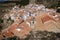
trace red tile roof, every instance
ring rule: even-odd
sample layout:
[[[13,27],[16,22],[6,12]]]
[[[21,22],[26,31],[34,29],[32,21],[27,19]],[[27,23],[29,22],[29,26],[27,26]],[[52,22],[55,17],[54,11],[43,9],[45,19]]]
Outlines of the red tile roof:
[[[27,22],[24,22],[20,24],[19,23],[17,24],[14,23],[7,29],[15,35],[21,37],[19,36],[24,36],[28,34],[31,30],[30,26],[29,28],[28,25],[25,23]],[[15,30],[18,28],[22,28],[21,29],[20,31]],[[9,36],[9,33],[6,33],[7,36]]]
[[[48,15],[47,14],[43,14],[45,15],[42,15],[41,19],[43,23],[48,21],[51,20],[56,21]]]
[[[9,31],[6,31],[2,34],[6,37],[10,37],[14,34],[13,33]]]

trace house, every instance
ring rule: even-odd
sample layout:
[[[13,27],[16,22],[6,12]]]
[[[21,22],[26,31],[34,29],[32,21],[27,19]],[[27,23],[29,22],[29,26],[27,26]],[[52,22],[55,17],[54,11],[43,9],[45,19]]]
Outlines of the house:
[[[47,14],[43,14],[41,18],[43,24],[44,23],[48,21],[51,20],[56,21],[54,19]]]
[[[3,35],[6,37],[16,36],[20,38],[24,38],[28,35],[31,30],[31,27],[27,26],[29,25],[25,23],[27,22],[22,22],[24,23],[14,23],[4,30],[3,31]]]
[[[35,17],[36,21],[36,24],[33,26],[35,26],[35,30],[45,31],[49,31],[52,32],[50,31],[55,32],[60,32],[59,29],[60,31],[59,27],[60,28],[59,24],[60,26],[59,22],[58,22],[54,19],[52,18],[54,17],[51,17],[47,14],[42,14],[40,15]]]
[[[14,22],[19,23],[23,22],[22,21],[22,18],[20,17],[15,17],[14,20]]]
[[[3,36],[7,38],[10,37],[14,36],[13,35],[13,33],[7,30],[8,31],[3,32]]]
[[[10,31],[16,36],[21,37],[19,38],[26,36],[28,34],[30,34],[28,33],[32,30],[31,29],[26,23],[27,22],[23,22],[23,23],[16,25],[15,23],[11,28],[10,26]]]

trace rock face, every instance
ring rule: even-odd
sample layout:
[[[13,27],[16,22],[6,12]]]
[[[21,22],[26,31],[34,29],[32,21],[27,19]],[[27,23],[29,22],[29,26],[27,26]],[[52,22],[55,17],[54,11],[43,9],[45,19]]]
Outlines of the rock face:
[[[56,35],[57,33],[45,31],[32,31],[30,35],[25,39],[28,40],[60,40],[60,38]],[[59,35],[59,34],[58,33],[58,35]]]

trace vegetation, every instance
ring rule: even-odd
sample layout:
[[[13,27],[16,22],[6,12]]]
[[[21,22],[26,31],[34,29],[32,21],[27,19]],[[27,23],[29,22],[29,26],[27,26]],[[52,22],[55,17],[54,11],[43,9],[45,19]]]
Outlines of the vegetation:
[[[4,20],[0,19],[0,24],[4,22],[2,21]]]
[[[28,37],[24,40],[60,40],[60,33],[57,33],[45,31],[32,31],[30,35],[28,35]]]
[[[3,27],[4,26],[0,25],[0,31],[2,31]]]
[[[0,19],[0,32],[3,28],[2,23],[4,22],[2,21],[4,20]]]
[[[20,4],[23,6],[27,5],[28,3],[29,5],[29,0],[21,0]]]
[[[6,20],[9,21],[13,23],[15,21],[10,19],[12,18],[10,18]]]

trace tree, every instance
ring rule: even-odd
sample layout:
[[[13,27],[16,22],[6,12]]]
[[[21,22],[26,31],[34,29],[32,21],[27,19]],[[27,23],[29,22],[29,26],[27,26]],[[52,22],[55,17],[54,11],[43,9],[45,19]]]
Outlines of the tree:
[[[1,24],[0,23],[0,32],[3,28]]]
[[[25,5],[29,4],[29,0],[21,0],[20,2],[21,6],[25,6]]]

